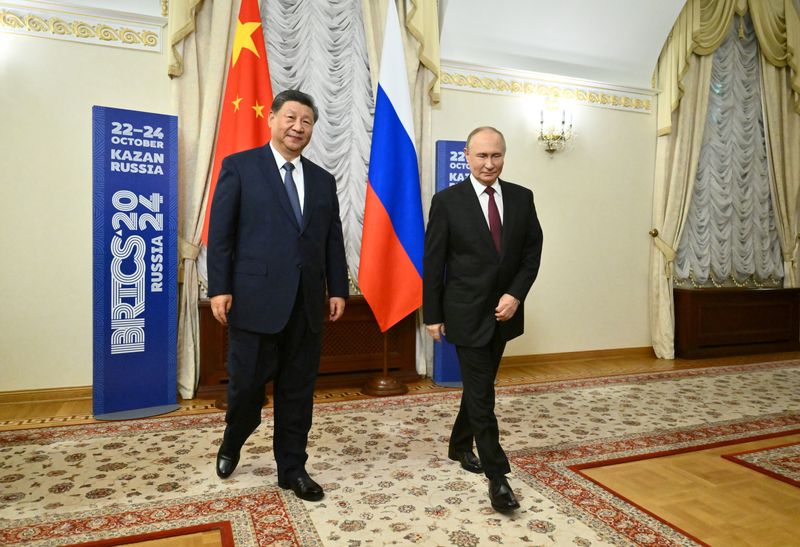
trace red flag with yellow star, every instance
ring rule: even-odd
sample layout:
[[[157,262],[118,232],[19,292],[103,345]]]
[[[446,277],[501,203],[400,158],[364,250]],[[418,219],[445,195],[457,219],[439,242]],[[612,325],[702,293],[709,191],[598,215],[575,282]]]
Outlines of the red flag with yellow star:
[[[270,140],[271,133],[267,122],[267,118],[273,98],[258,2],[257,0],[242,0],[232,50],[231,61],[228,73],[218,132],[202,235],[203,244],[207,242],[211,205],[222,161],[228,155],[240,151],[264,145]]]

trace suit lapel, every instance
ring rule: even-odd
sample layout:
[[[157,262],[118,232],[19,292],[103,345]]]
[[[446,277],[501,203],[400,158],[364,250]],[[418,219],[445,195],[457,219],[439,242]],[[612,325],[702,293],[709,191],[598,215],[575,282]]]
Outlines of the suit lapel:
[[[276,197],[278,202],[293,225],[299,229],[283,181],[280,176],[280,172],[269,144],[261,148],[261,159],[259,166],[263,172],[267,187],[271,190]]]
[[[468,177],[463,184],[463,188],[464,198],[467,203],[465,211],[470,217],[469,222],[471,226],[479,226],[478,231],[481,235],[481,239],[486,250],[496,256],[497,252],[485,217],[478,197],[473,186],[470,178]]]
[[[317,196],[316,187],[316,182],[311,175],[311,170],[306,159],[301,156],[301,161],[303,166],[304,186],[303,215],[303,225],[301,229],[301,232],[305,230],[309,225],[314,207],[314,200]]]
[[[503,208],[502,223],[502,231],[501,260],[505,255],[507,250],[512,236],[515,215],[517,212],[517,204],[509,197],[509,185],[499,179],[498,180],[501,188]]]

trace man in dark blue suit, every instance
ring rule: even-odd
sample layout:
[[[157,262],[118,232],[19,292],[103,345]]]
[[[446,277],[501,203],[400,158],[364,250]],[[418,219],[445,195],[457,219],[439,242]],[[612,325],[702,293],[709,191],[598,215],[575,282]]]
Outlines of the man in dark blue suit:
[[[532,192],[527,188],[499,179],[504,163],[506,144],[502,133],[491,127],[479,127],[469,134],[465,151],[471,174],[467,180],[435,194],[432,200],[426,232],[423,265],[423,315],[429,334],[437,341],[443,335],[456,346],[462,376],[463,390],[460,409],[451,432],[448,455],[468,471],[485,474],[489,480],[489,495],[493,509],[502,512],[514,511],[519,505],[505,477],[510,471],[509,462],[499,442],[499,430],[494,411],[495,401],[494,382],[506,342],[522,334],[524,327],[524,301],[538,273],[542,249],[542,232],[534,204]],[[473,454],[473,439],[480,457]]]
[[[228,371],[229,375],[227,425],[217,457],[216,472],[223,479],[231,475],[238,464],[242,445],[261,422],[261,411],[265,398],[265,383],[273,380],[274,424],[273,448],[280,488],[291,489],[301,500],[316,501],[325,496],[322,489],[305,470],[307,440],[312,421],[313,392],[319,366],[326,288],[329,298],[328,320],[335,321],[343,315],[348,289],[348,280],[336,185],[333,175],[301,155],[311,137],[318,112],[310,95],[290,89],[275,96],[268,119],[272,135],[268,145],[227,156],[223,161],[212,204],[208,242],[209,296],[214,317],[229,329]]]

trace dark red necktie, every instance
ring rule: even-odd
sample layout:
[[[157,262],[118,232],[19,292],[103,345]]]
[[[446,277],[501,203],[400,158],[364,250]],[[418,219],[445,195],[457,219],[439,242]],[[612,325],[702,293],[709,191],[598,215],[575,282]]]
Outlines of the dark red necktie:
[[[489,196],[488,211],[489,227],[497,252],[501,253],[502,225],[499,210],[496,203],[494,195],[496,193],[495,189],[491,187],[487,187],[484,192]]]

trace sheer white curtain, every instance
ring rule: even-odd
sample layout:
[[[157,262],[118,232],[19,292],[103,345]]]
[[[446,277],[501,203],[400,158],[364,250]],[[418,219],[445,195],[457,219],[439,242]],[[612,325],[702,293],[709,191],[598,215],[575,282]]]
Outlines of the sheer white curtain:
[[[759,49],[749,16],[744,18],[735,17],[725,42],[714,52],[707,113],[699,162],[686,223],[674,263],[676,286],[779,286],[783,277],[783,262],[771,196],[760,87]]]
[[[347,259],[351,274],[355,279],[359,257],[373,114],[374,110],[369,64],[360,0],[309,0],[299,3],[295,0],[262,0],[261,11],[273,90],[275,94],[289,88],[300,89],[313,97],[320,111],[320,118],[314,129],[314,136],[304,154],[333,173],[336,177]]]

